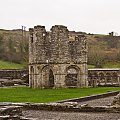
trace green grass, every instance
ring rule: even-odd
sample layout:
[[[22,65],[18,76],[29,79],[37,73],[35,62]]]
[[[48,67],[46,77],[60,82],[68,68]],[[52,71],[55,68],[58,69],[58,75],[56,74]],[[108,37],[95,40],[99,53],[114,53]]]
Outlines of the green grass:
[[[43,102],[52,102],[62,100],[73,98],[77,98],[79,97],[91,95],[96,94],[105,93],[107,92],[120,90],[120,87],[107,87],[91,88],[79,88],[63,89],[33,89],[26,87],[17,87],[15,88],[0,88],[0,102],[38,102],[36,103]]]
[[[120,68],[120,63],[118,62],[108,62],[110,63],[106,63],[103,67],[104,68]]]
[[[95,67],[94,65],[88,65],[88,69],[92,68],[96,68]]]
[[[120,62],[109,62],[105,64],[101,67],[104,68],[120,68]],[[97,68],[93,65],[88,65],[88,69],[93,68]]]
[[[0,61],[0,69],[20,69],[24,68],[24,65],[22,64],[18,64],[5,61],[1,60]]]

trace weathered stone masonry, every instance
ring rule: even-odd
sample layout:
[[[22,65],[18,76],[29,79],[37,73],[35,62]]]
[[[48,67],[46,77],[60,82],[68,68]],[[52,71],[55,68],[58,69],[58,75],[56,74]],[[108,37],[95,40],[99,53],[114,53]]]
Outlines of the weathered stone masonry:
[[[43,88],[56,87],[54,88],[63,87],[87,87],[88,84],[87,79],[87,50],[86,37],[82,34],[81,33],[72,31],[68,31],[67,27],[60,25],[54,25],[56,26],[52,26],[51,30],[48,32],[46,31],[44,26],[35,26],[34,28],[30,28],[29,30],[30,34],[29,45],[29,83],[30,87],[35,88]]]

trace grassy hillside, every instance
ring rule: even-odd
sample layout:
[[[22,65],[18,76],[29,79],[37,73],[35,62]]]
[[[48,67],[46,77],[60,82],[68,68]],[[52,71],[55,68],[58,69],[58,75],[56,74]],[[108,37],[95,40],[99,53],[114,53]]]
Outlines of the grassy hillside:
[[[100,67],[107,67],[111,68],[118,67],[120,66],[120,46],[119,48],[120,44],[120,36],[116,36],[104,35],[87,35],[88,43],[88,64],[93,65],[98,68],[98,67],[102,68]]]
[[[22,69],[26,66],[23,64],[18,64],[5,61],[1,60],[0,61],[0,69]]]
[[[104,63],[103,68],[120,68],[120,62],[109,62],[105,64]]]
[[[88,68],[95,68],[93,67],[101,68],[110,67],[108,68],[120,67],[120,36],[103,35],[99,34],[91,34],[81,33],[86,35],[88,43],[88,64],[89,64]],[[28,41],[29,35],[27,31],[24,31],[23,35],[21,30],[1,30],[0,28],[0,60],[3,59],[1,60],[9,61],[13,63],[17,63],[21,64],[26,63],[27,65],[28,61]],[[4,68],[3,66],[2,68]]]
[[[22,30],[1,30],[0,28],[0,59],[7,61],[13,62],[17,63],[28,62],[28,32],[22,32]]]

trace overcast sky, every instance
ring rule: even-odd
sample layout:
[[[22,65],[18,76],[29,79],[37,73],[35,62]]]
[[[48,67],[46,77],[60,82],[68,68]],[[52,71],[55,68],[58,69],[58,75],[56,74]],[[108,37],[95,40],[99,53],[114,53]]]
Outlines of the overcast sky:
[[[32,27],[36,25],[42,25],[46,26],[46,29],[49,30],[52,26],[56,24],[59,25],[63,25],[67,26],[69,30],[82,31],[89,33],[94,33],[107,34],[112,31],[117,32],[120,36],[120,0],[0,0],[0,28],[3,29],[20,29],[22,25],[26,26],[27,28]]]

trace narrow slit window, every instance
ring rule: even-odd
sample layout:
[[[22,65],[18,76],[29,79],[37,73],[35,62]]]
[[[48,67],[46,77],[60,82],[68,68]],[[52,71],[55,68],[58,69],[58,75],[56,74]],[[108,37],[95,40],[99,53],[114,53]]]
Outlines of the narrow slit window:
[[[31,43],[33,43],[33,34],[31,34]]]

